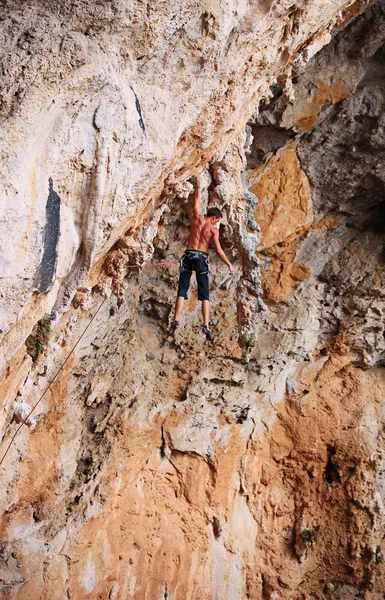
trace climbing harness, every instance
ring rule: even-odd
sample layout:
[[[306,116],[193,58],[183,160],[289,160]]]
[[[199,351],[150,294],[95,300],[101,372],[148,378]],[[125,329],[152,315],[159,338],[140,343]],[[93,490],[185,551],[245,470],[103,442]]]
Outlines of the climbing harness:
[[[24,424],[25,425],[41,401],[61,372],[78,345],[88,329],[104,305],[108,298],[106,296],[100,304],[93,315],[77,341],[60,367],[39,398],[26,417],[22,421],[12,437],[0,461],[0,466],[1,466],[14,442],[15,439]],[[126,265],[126,268],[134,268],[151,267],[169,265],[174,265],[178,264],[178,261],[169,262],[165,262],[137,264],[135,265]],[[113,290],[117,283],[117,279],[115,279],[112,288]]]
[[[187,249],[180,259],[180,267],[179,269],[180,273],[185,272],[192,273],[193,270],[200,274],[208,274],[208,277],[210,277],[210,265],[207,253],[202,251],[197,250],[193,250]],[[193,269],[188,269],[185,263],[185,259],[193,264],[189,265]]]

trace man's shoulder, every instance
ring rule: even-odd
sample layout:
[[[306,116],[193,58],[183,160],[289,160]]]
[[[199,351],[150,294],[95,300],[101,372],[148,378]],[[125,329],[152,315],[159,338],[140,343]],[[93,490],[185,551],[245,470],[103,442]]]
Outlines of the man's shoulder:
[[[211,225],[210,230],[210,231],[212,234],[212,236],[216,236],[219,235],[219,231],[217,227],[215,225]]]

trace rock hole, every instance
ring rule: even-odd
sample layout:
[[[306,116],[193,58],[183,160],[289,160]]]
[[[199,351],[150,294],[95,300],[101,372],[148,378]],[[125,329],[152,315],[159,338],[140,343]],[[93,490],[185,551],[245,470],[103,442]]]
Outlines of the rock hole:
[[[97,423],[95,415],[90,415],[86,420],[86,428],[87,428],[89,432],[93,433],[95,432],[97,427]]]
[[[222,532],[222,528],[219,520],[215,515],[212,522],[213,530],[213,532],[215,537],[217,540],[220,536]]]
[[[134,408],[132,407],[136,404],[137,400],[137,397],[134,398],[129,402],[128,407],[129,409]]]
[[[249,407],[245,407],[241,409],[237,415],[236,422],[238,424],[242,424],[246,421],[248,417]]]
[[[79,470],[84,474],[89,474],[90,469],[92,465],[93,461],[92,457],[86,457],[84,458],[79,460]]]
[[[262,573],[261,575],[262,589],[262,598],[265,599],[269,599],[271,596],[270,591],[270,587],[267,582],[265,577]]]
[[[335,448],[329,445],[327,449],[328,454],[328,458],[324,474],[326,480],[330,485],[334,482],[340,483],[341,479],[337,466],[333,463],[333,457],[336,452]]]

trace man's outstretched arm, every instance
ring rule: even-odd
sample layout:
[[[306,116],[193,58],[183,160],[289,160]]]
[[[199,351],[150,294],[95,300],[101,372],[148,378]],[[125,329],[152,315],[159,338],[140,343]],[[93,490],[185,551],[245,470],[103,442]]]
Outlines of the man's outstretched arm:
[[[201,216],[200,206],[201,194],[201,188],[200,177],[199,174],[196,178],[196,183],[194,192],[193,203],[193,212],[194,218],[197,218]]]
[[[234,269],[232,265],[226,256],[220,244],[219,239],[219,232],[215,231],[213,235],[213,243],[216,251],[219,257],[228,267],[230,271],[230,273],[234,273]]]

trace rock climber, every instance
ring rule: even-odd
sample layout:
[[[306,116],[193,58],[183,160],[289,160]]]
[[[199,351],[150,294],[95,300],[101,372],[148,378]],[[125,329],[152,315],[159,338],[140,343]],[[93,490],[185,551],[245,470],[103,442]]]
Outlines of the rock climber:
[[[212,336],[209,326],[209,313],[210,309],[209,294],[209,278],[210,270],[208,254],[209,245],[212,240],[216,251],[221,260],[228,266],[230,273],[234,272],[233,267],[221,247],[219,240],[219,223],[223,213],[217,208],[210,208],[204,217],[200,211],[201,187],[200,177],[197,176],[193,199],[193,217],[186,250],[180,260],[180,275],[174,317],[169,332],[173,337],[179,325],[179,320],[189,288],[192,272],[195,270],[198,288],[198,300],[202,302],[202,309],[203,323],[202,330],[208,341],[212,341]]]

